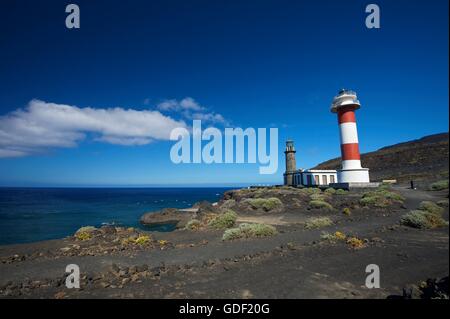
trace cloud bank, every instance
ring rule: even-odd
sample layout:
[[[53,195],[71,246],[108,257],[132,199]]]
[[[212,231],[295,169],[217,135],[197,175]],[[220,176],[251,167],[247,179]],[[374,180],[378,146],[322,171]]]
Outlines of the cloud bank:
[[[25,109],[20,109],[0,117],[0,157],[17,157],[35,154],[56,147],[75,147],[80,142],[90,136],[97,141],[111,144],[126,145],[144,145],[156,140],[169,140],[171,130],[178,127],[187,127],[183,120],[176,120],[157,111],[116,108],[82,108],[75,106],[51,103],[38,100],[31,100]],[[183,105],[191,110],[195,101],[192,99],[184,101]]]

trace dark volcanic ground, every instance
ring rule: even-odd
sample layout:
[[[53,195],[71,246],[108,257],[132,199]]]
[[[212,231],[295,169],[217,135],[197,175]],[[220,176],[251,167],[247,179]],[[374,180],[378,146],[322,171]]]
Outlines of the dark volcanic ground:
[[[338,211],[331,212],[301,209],[290,209],[277,213],[240,215],[239,219],[271,220],[280,233],[272,237],[225,242],[221,240],[223,231],[197,231],[179,230],[169,233],[152,233],[156,245],[148,249],[116,251],[102,255],[85,256],[57,254],[50,256],[48,252],[63,251],[74,242],[69,238],[23,245],[0,246],[0,295],[4,298],[178,298],[386,298],[391,295],[401,295],[404,287],[432,278],[448,277],[449,261],[449,238],[448,227],[426,230],[413,229],[399,225],[400,217],[411,209],[416,209],[421,201],[447,198],[448,192],[415,191],[398,187],[395,189],[406,197],[405,206],[388,209],[360,209],[347,216]],[[354,249],[344,242],[331,243],[320,239],[321,231],[333,232],[339,231],[365,240],[365,248]],[[74,263],[80,266],[82,277],[81,289],[67,289],[64,284],[64,273],[66,264]],[[381,274],[381,289],[369,289],[365,287],[365,269],[368,264],[378,264]],[[332,226],[314,230],[306,230],[303,223],[308,216],[329,216],[335,222]],[[443,216],[448,221],[448,207]]]

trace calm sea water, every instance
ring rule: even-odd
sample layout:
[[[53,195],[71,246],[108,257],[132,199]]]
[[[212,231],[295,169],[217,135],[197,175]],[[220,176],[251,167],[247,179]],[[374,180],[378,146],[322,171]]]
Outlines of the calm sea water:
[[[169,207],[186,208],[199,201],[206,200],[213,202],[218,200],[227,188],[0,188],[0,244],[24,243],[65,237],[72,234],[79,228],[87,225],[100,226],[105,223],[131,227],[144,227],[139,224],[139,218],[143,213]],[[170,230],[171,226],[150,229],[152,230]]]

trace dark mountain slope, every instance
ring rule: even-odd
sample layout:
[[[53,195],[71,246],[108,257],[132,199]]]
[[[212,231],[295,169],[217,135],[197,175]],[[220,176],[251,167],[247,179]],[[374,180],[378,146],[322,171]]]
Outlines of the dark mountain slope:
[[[362,166],[370,169],[370,175],[372,180],[377,181],[384,179],[396,179],[400,182],[412,180],[434,180],[448,177],[449,163],[449,133],[441,133],[428,136],[415,140],[401,143],[385,147],[373,152],[367,153],[361,155]],[[341,158],[336,158],[317,165],[314,169],[336,169],[340,168],[341,162]]]

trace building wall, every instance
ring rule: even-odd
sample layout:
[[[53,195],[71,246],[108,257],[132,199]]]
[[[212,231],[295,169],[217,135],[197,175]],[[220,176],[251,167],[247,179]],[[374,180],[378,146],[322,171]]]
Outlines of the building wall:
[[[292,179],[293,185],[313,186],[317,186],[328,185],[331,183],[337,183],[338,181],[337,176],[337,172],[333,170],[325,171],[309,172],[310,171],[297,172],[294,174]]]

